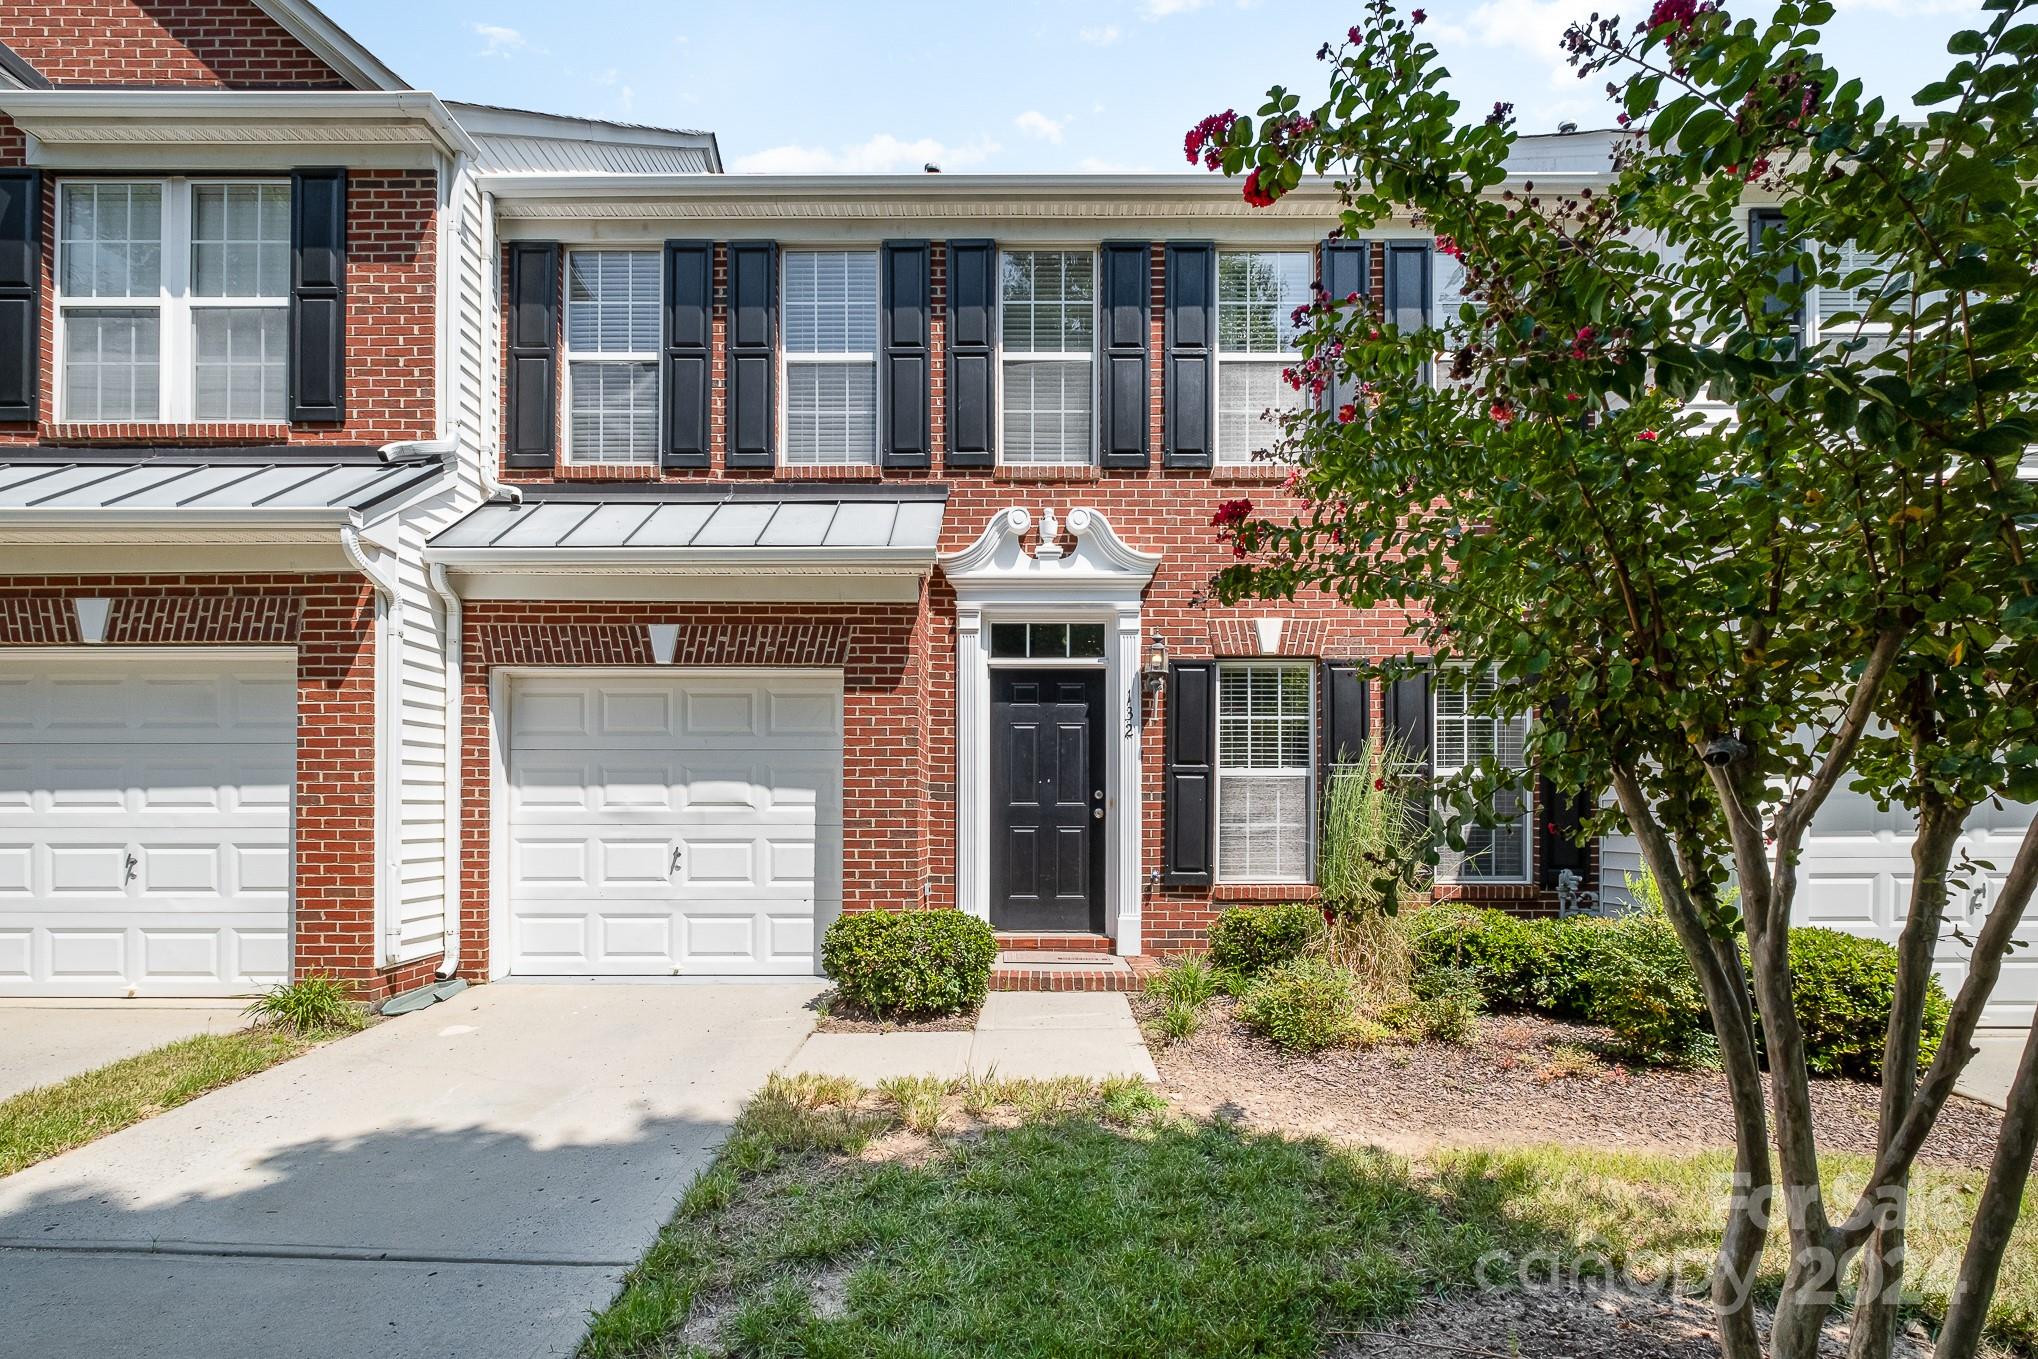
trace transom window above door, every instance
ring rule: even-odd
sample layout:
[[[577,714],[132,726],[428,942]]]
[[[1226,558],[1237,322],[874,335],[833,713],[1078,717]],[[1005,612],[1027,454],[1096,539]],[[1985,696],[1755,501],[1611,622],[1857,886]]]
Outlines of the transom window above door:
[[[65,181],[58,191],[56,290],[59,364],[59,418],[66,421],[282,421],[286,411],[291,186],[286,182],[205,180]]]
[[[1298,328],[1290,317],[1296,308],[1308,302],[1313,260],[1308,251],[1219,252],[1218,265],[1217,460],[1225,464],[1246,464],[1273,447],[1283,432],[1277,416],[1304,408],[1306,398],[1283,379],[1282,370],[1299,361]]]
[[[878,346],[878,256],[875,250],[785,251],[782,300],[785,384],[785,460],[792,465],[858,465],[876,462],[878,418],[877,350]]]
[[[1008,251],[1000,262],[1000,343],[1003,393],[1001,436],[1002,460],[1015,464],[1086,464],[1092,459],[1096,317],[1094,256],[1089,251]]]
[[[991,656],[995,659],[1100,659],[1104,656],[1105,629],[1102,623],[1034,623],[1001,622],[990,624]]]
[[[567,253],[566,334],[568,459],[580,463],[651,464],[657,461],[659,398],[657,362],[661,339],[660,297],[662,264],[659,254],[650,251],[572,250]]]

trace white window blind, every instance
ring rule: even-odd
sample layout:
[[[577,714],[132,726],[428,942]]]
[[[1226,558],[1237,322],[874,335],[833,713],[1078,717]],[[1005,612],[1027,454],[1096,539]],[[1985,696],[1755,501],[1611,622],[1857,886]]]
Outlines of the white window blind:
[[[256,180],[211,181],[170,178],[150,180],[68,180],[59,186],[57,204],[58,411],[65,421],[269,422],[285,420],[290,264],[290,186],[285,182]]]
[[[1026,251],[1004,253],[1000,262],[1000,344],[1002,375],[1001,451],[1004,462],[1018,464],[1087,464],[1092,458],[1093,434],[1095,317],[1094,258],[1089,252]]]
[[[877,436],[878,257],[875,251],[789,251],[784,254],[782,303],[785,375],[785,456],[788,464],[849,465],[875,463]]]
[[[1524,745],[1528,729],[1527,717],[1503,719],[1475,714],[1475,709],[1495,692],[1496,672],[1489,666],[1446,668],[1435,676],[1431,763],[1439,780],[1483,761],[1510,770],[1525,770]],[[1464,826],[1465,851],[1459,853],[1444,846],[1438,872],[1441,880],[1461,882],[1525,882],[1529,873],[1529,838],[1532,808],[1526,792],[1506,791],[1496,795],[1493,811],[1499,819],[1495,827]]]
[[[1304,408],[1307,398],[1282,379],[1281,372],[1299,359],[1293,310],[1308,302],[1312,260],[1308,252],[1221,252],[1218,261],[1218,329],[1217,458],[1220,463],[1245,464],[1272,447],[1282,435],[1279,415]]]
[[[574,250],[567,253],[566,325],[568,460],[581,463],[654,464],[658,461],[658,352],[661,341],[661,255],[652,251]]]
[[[1314,823],[1314,700],[1311,668],[1303,665],[1256,663],[1221,666],[1218,672],[1217,719],[1217,879],[1227,883],[1289,883],[1309,881]]]

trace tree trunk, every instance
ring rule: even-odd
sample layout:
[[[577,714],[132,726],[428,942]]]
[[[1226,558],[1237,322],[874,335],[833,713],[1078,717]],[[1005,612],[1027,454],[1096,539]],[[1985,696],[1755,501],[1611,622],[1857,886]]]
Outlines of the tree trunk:
[[[2018,1218],[2022,1197],[2038,1144],[2038,1027],[2034,1027],[2027,1040],[2012,1084],[2000,1138],[1980,1200],[1935,1355],[1937,1359],[1975,1359],[2005,1252]]]
[[[1890,1019],[1886,1028],[1877,1151],[1888,1149],[1912,1104],[1916,1086],[1925,1000],[1932,977],[1933,957],[1949,897],[1948,869],[1968,807],[1949,804],[1928,788],[1918,807],[1918,828],[1912,851],[1914,869],[1910,904],[1898,943],[1898,967]],[[1889,1359],[1898,1331],[1902,1291],[1909,1174],[1907,1168],[1877,1203],[1877,1225],[1865,1244],[1850,1331],[1848,1359]]]

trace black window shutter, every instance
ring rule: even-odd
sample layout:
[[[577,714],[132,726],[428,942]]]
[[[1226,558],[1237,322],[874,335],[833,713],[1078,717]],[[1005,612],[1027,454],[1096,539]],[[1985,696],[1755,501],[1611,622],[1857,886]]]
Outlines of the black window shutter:
[[[773,397],[775,358],[774,337],[776,306],[776,244],[769,241],[748,241],[729,244],[727,359],[727,440],[726,465],[732,468],[770,468],[775,462],[775,426]]]
[[[711,464],[710,423],[712,347],[712,242],[667,240],[664,249],[664,280],[663,352],[660,372],[665,431],[662,464],[671,469],[702,469]]]
[[[1767,252],[1787,250],[1791,245],[1783,212],[1776,208],[1758,208],[1750,210],[1748,222],[1750,254],[1758,257]],[[1792,311],[1790,326],[1793,347],[1802,343],[1805,321],[1805,301],[1802,297],[1794,309],[1774,296],[1765,299],[1765,311]],[[1801,286],[1801,273],[1794,258],[1776,268],[1776,282],[1781,289],[1796,290]]]
[[[1430,275],[1432,247],[1429,243],[1391,242],[1386,245],[1384,310],[1386,319],[1404,333],[1413,332],[1428,324],[1430,307]]]
[[[346,226],[347,206],[346,170],[336,168],[298,169],[292,174],[292,282],[289,304],[287,360],[287,417],[294,422],[338,422],[344,419]]]
[[[1559,886],[1558,875],[1567,870],[1582,876],[1588,867],[1589,848],[1577,838],[1582,822],[1591,811],[1591,800],[1581,793],[1563,793],[1545,778],[1537,784],[1538,866],[1539,881],[1544,888],[1554,890]]]
[[[1340,303],[1354,294],[1368,300],[1372,298],[1371,275],[1371,242],[1336,239],[1325,242],[1323,254],[1324,285],[1331,298]],[[1357,380],[1340,369],[1334,379],[1328,400],[1331,411],[1357,401]]]
[[[1100,249],[1099,321],[1102,373],[1099,388],[1099,424],[1102,467],[1136,469],[1150,466],[1148,341],[1151,292],[1149,243],[1106,242]]]
[[[1165,879],[1176,885],[1210,885],[1214,880],[1215,758],[1215,692],[1217,669],[1214,661],[1176,662],[1170,665],[1166,705],[1167,727],[1164,802],[1165,830]]]
[[[509,467],[549,469],[554,463],[557,440],[557,402],[561,251],[557,242],[517,242],[510,246],[508,270],[508,427],[505,443],[505,461]]]
[[[931,248],[927,241],[894,241],[884,243],[881,250],[880,367],[882,414],[881,462],[886,467],[923,468],[931,466],[930,396],[931,328],[930,322]]]
[[[1385,714],[1387,730],[1402,748],[1404,758],[1426,775],[1431,767],[1431,735],[1432,719],[1431,672],[1426,668],[1401,675],[1389,682],[1385,692]]]
[[[42,235],[42,197],[40,172],[32,169],[0,169],[0,422],[35,422],[39,415],[41,243]]]
[[[1319,766],[1326,774],[1335,766],[1355,764],[1362,759],[1370,731],[1370,685],[1358,666],[1352,663],[1326,662],[1322,665]]]
[[[1164,466],[1207,469],[1214,460],[1212,364],[1216,325],[1215,302],[1216,270],[1214,245],[1207,243],[1169,243],[1165,249]]]
[[[993,378],[998,288],[997,253],[994,242],[984,240],[949,241],[947,251],[947,447],[944,464],[951,467],[991,467],[994,460]]]

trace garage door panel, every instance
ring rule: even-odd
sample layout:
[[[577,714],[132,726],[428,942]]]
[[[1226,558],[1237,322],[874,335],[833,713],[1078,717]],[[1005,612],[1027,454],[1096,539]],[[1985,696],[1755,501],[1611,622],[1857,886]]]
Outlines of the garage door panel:
[[[840,681],[828,675],[651,675],[602,678],[541,677],[515,682],[507,721],[513,972],[543,974],[812,974],[816,914],[839,912],[841,823]]]
[[[281,978],[287,973],[295,694],[294,666],[288,655],[211,656],[110,651],[0,659],[0,947],[0,994],[229,994]]]

